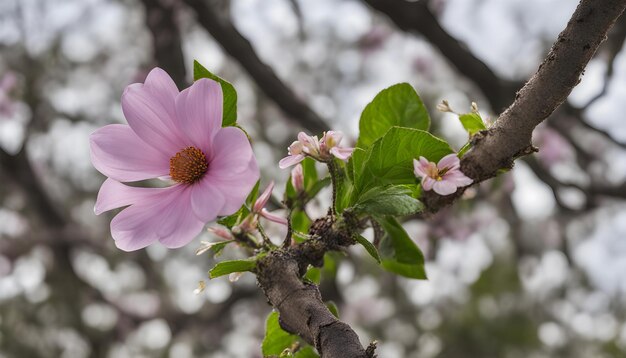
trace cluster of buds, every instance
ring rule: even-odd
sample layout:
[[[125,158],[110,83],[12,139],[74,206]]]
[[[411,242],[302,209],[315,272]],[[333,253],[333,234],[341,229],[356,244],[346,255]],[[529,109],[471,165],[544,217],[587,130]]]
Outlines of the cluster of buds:
[[[437,103],[436,109],[440,111],[440,112],[457,114],[458,115],[451,107],[448,101],[444,99],[438,105]],[[476,102],[471,102],[470,109],[471,113],[475,113],[478,114],[479,112],[478,106]]]
[[[230,230],[220,227],[212,227],[208,228],[208,231],[216,236],[226,240],[235,240],[256,231],[259,223],[259,217],[263,217],[268,220],[287,226],[288,222],[286,218],[269,212],[265,207],[271,195],[275,183],[271,182],[262,194],[257,198],[252,207],[251,211],[240,224],[235,226]],[[198,250],[197,254],[203,253],[209,250],[215,243],[202,242],[203,246]]]
[[[307,156],[321,162],[330,162],[335,157],[342,160],[347,160],[355,148],[341,147],[339,145],[344,135],[338,131],[329,131],[325,133],[320,141],[316,136],[310,136],[303,132],[298,133],[298,140],[293,142],[288,148],[289,155],[279,162],[279,167],[283,169],[301,162]]]

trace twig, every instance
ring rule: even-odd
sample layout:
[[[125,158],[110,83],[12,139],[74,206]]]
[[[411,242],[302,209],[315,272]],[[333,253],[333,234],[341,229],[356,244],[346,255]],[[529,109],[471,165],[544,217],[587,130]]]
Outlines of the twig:
[[[287,86],[278,77],[271,68],[260,59],[254,50],[250,42],[244,37],[239,32],[228,19],[218,14],[216,10],[201,0],[185,0],[186,4],[196,12],[199,24],[205,28],[229,55],[239,62],[257,84],[259,89],[275,102],[285,114],[305,128],[312,132],[321,132],[328,131],[329,127],[323,119],[317,114]]]

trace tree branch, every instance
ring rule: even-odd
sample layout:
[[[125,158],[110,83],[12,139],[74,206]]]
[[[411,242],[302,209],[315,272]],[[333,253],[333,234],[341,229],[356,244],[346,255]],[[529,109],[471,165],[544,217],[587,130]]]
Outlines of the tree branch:
[[[607,33],[626,6],[626,0],[615,1],[611,0],[582,0],[564,30],[559,36],[547,57],[533,76],[517,94],[514,102],[498,119],[491,128],[478,134],[473,141],[473,148],[461,159],[461,167],[464,173],[470,177],[477,183],[492,177],[500,170],[511,168],[515,159],[535,151],[531,145],[531,136],[535,127],[549,116],[567,97],[573,88],[577,85],[585,67],[601,43],[606,37]],[[463,194],[461,190],[456,193],[444,197],[425,191],[424,200],[429,211],[434,212],[440,208],[451,203]]]
[[[403,0],[363,0],[372,8],[388,16],[391,21],[402,30],[409,32],[418,33],[425,37],[429,42],[436,46],[457,70],[475,83],[485,95],[490,102],[494,110],[498,112],[513,100],[513,92],[521,85],[516,82],[503,80],[488,67],[485,63],[470,52],[464,44],[449,34],[440,24],[435,16],[428,7],[428,1],[419,1],[411,2]]]
[[[260,90],[273,100],[285,114],[311,132],[318,133],[329,130],[328,124],[318,115],[286,85],[281,81],[271,68],[260,59],[249,41],[241,35],[229,20],[219,15],[215,9],[209,6],[202,0],[185,0],[186,4],[196,12],[198,21],[213,37],[230,56],[237,60],[257,84]]]
[[[301,281],[309,265],[322,267],[324,254],[328,251],[337,251],[355,243],[350,234],[343,228],[338,228],[331,215],[316,221],[311,227],[310,234],[313,238],[295,246],[273,251],[258,262],[256,272],[258,281],[270,303],[278,310],[281,326],[287,331],[297,334],[309,343],[315,346],[323,358],[362,358],[374,356],[373,348],[364,349],[361,344],[357,335],[348,325],[340,321],[331,313],[323,302],[318,288],[314,284]]]
[[[626,38],[626,19],[622,17],[614,26],[611,31],[605,46],[608,58],[606,62],[607,67],[605,73],[603,86],[600,92],[588,101],[582,108],[587,108],[605,95],[607,91],[615,69],[615,60],[617,56],[621,51],[624,45]],[[594,129],[594,127],[588,126]]]
[[[501,79],[483,62],[479,59],[463,44],[445,31],[427,5],[427,1],[413,2],[402,0],[364,0],[368,5],[386,15],[402,30],[421,34],[447,58],[457,70],[475,83],[485,95],[494,110],[498,111],[510,103],[516,90],[522,85],[513,81],[505,81]],[[591,125],[583,119],[583,113],[586,108],[600,98],[606,93],[610,79],[614,71],[614,61],[623,46],[626,35],[626,20],[622,20],[613,27],[606,45],[608,54],[607,67],[604,86],[600,92],[581,108],[577,108],[566,102],[564,106],[566,113],[574,116],[581,126],[589,130],[599,133],[615,144],[623,148],[626,144],[616,140],[607,132]]]
[[[183,88],[187,86],[185,62],[182,50],[182,46],[179,28],[175,20],[176,9],[176,5],[170,2],[167,6],[161,0],[142,0],[146,11],[146,24],[152,34],[154,57],[157,65],[165,70],[172,78],[179,88]]]

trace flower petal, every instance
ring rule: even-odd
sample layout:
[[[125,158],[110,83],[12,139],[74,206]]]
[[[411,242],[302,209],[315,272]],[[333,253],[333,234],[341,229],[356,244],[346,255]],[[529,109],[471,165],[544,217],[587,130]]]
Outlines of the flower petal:
[[[122,96],[122,108],[125,116],[130,126],[137,135],[144,141],[169,157],[173,156],[177,152],[189,144],[185,142],[180,130],[179,119],[175,116],[171,106],[171,101],[162,100],[169,95],[166,92],[162,87],[157,89],[156,80],[150,79],[148,87],[138,83],[127,86]]]
[[[133,204],[144,200],[156,195],[167,189],[157,188],[141,188],[128,186],[109,178],[107,178],[99,190],[94,210],[95,214],[98,215],[106,211]]]
[[[460,161],[456,153],[453,153],[445,156],[438,162],[437,167],[440,171],[447,168],[449,171],[452,170],[458,169],[460,166]]]
[[[270,198],[274,187],[274,182],[272,181],[266,188],[262,194],[257,198],[253,206],[253,212],[259,213],[265,206]]]
[[[290,155],[284,158],[279,161],[279,168],[284,169],[293,165],[297,164],[301,162],[305,159],[305,156],[301,154],[297,154],[299,155]]]
[[[198,219],[204,222],[214,221],[222,209],[225,203],[225,198],[221,191],[208,180],[201,180],[200,182],[192,186],[191,203],[193,212]]]
[[[173,248],[182,246],[191,241],[204,228],[204,223],[196,218],[191,209],[190,197],[191,191],[187,186],[177,185],[163,190],[159,195],[152,196],[123,210],[111,221],[111,231],[117,247],[125,251],[133,251],[147,246],[154,242],[159,241],[167,247]]]
[[[91,160],[95,168],[103,174],[116,180],[124,182],[141,180],[163,176],[169,174],[169,157],[141,140],[129,126],[118,124],[113,124],[101,128],[92,133],[90,137]]]
[[[443,177],[443,180],[448,181],[454,183],[457,187],[461,187],[469,185],[473,183],[473,180],[465,175],[459,170],[457,170],[450,172],[446,173]]]
[[[205,222],[198,219],[194,214],[190,201],[190,196],[194,192],[188,187],[184,187],[180,195],[172,201],[165,212],[162,225],[159,231],[159,242],[168,248],[179,248],[191,242],[204,228]]]
[[[144,88],[150,92],[163,106],[170,116],[168,119],[177,120],[175,105],[175,100],[179,93],[180,93],[176,85],[170,76],[163,70],[157,67],[150,71],[144,83]],[[171,123],[176,125],[176,122]]]
[[[249,141],[246,135],[241,129],[234,127],[227,127],[219,130],[215,136],[213,141],[211,150],[209,150],[209,171],[218,171],[230,176],[230,175],[247,170],[251,159],[256,161]]]
[[[444,195],[443,196],[452,194],[452,193],[456,192],[457,188],[454,184],[454,183],[444,180],[439,180],[441,181],[436,181],[433,186],[433,190],[440,195]]]
[[[311,144],[315,143],[315,141],[312,136],[307,135],[306,133],[301,131],[301,132],[298,133],[297,137],[299,142],[303,145]]]
[[[432,190],[433,186],[436,182],[437,181],[428,176],[424,176],[422,179],[421,184],[423,189],[427,191]]]
[[[341,141],[343,137],[343,133],[339,131],[327,131],[323,136],[320,142],[322,144],[328,148],[332,148],[338,146]]]
[[[427,174],[424,167],[422,163],[416,159],[413,159],[414,173],[416,177],[425,177],[428,175]]]
[[[209,152],[213,138],[219,131],[222,123],[223,97],[221,86],[215,81],[205,78],[198,80],[190,87],[182,91],[176,98],[175,102],[177,115],[180,120],[181,128],[183,132],[193,145],[201,149],[206,153]]]
[[[222,210],[217,214],[221,216],[230,215],[236,212],[244,203],[247,197],[257,182],[260,175],[258,166],[256,160],[252,157],[246,170],[229,176],[227,169],[223,172],[217,171],[209,171],[203,180],[209,181],[213,185],[220,190],[225,199]]]
[[[288,222],[286,218],[272,213],[267,210],[264,207],[260,213],[260,215],[270,221],[285,225],[286,227],[288,224]]]
[[[354,150],[354,148],[353,148],[334,147],[330,149],[330,153],[340,160],[345,160],[349,159],[352,154]]]

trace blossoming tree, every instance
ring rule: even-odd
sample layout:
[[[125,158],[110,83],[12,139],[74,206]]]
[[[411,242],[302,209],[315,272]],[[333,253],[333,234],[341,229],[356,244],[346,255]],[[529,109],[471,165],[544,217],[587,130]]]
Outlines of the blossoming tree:
[[[384,89],[363,110],[359,125],[359,136],[355,147],[343,146],[341,132],[327,131],[319,137],[301,132],[278,165],[282,169],[294,166],[281,201],[287,212],[285,218],[264,209],[275,187],[272,183],[259,196],[259,169],[245,130],[237,126],[236,91],[231,84],[213,74],[196,62],[194,66],[194,84],[180,92],[170,77],[161,68],[152,70],[143,84],[129,85],[122,98],[122,108],[129,125],[108,125],[91,135],[91,157],[95,168],[108,177],[100,189],[95,208],[96,214],[126,206],[111,222],[111,233],[118,248],[128,251],[141,249],[157,242],[169,248],[176,248],[190,243],[208,223],[216,220],[219,225],[209,228],[221,241],[203,242],[197,253],[218,253],[228,245],[237,245],[247,258],[219,262],[209,272],[210,279],[230,274],[234,281],[241,272],[252,272],[275,311],[267,318],[267,328],[262,350],[264,356],[327,357],[375,357],[376,341],[363,348],[354,330],[340,320],[333,304],[323,301],[317,287],[316,270],[324,265],[325,254],[360,244],[384,270],[413,279],[427,279],[422,252],[399,223],[407,215],[434,212],[460,198],[468,186],[494,177],[511,169],[514,159],[537,151],[530,141],[532,130],[558,107],[577,83],[586,64],[626,5],[624,1],[597,1],[583,0],[539,70],[518,93],[516,99],[493,124],[487,125],[475,107],[458,117],[469,136],[468,142],[456,152],[445,140],[429,133],[431,118],[420,97],[410,85],[403,83]],[[332,199],[326,215],[311,218],[305,209],[326,185],[331,187]],[[271,238],[266,234],[261,218],[287,225],[286,237]],[[163,188],[135,187],[126,183],[159,177],[168,185]],[[370,241],[360,235],[366,227],[374,227],[374,240]],[[328,178],[320,178],[316,162],[327,166]],[[452,111],[445,101],[438,109]]]

